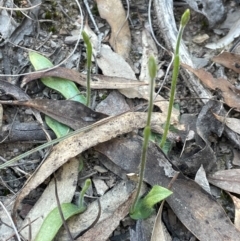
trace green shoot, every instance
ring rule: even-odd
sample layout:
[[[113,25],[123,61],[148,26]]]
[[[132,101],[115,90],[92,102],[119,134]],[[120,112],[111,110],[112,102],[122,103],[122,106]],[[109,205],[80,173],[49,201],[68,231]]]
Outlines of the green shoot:
[[[61,226],[62,226],[63,222],[61,218],[60,213],[58,207],[56,207],[48,214],[44,220],[40,229],[35,239],[35,241],[49,241],[53,240]],[[80,194],[79,200],[79,204],[75,205],[71,203],[65,203],[61,204],[61,208],[63,215],[64,219],[66,220],[75,215],[81,213],[83,213],[86,209],[87,208],[83,201],[85,201],[83,199],[84,195],[91,184],[91,180],[87,179],[85,182],[84,186]]]
[[[145,219],[149,217],[152,213],[154,209],[153,210],[154,205],[171,195],[172,193],[171,191],[163,187],[156,185],[154,186],[153,186],[149,193],[143,198],[142,198],[137,202],[135,210],[137,210],[135,212],[131,214],[131,218],[136,220],[141,219]]]
[[[171,86],[170,98],[169,103],[168,109],[167,118],[162,139],[160,143],[160,146],[162,149],[166,141],[168,132],[169,131],[171,115],[174,102],[176,88],[177,80],[179,72],[180,64],[179,52],[180,44],[185,26],[186,26],[190,18],[190,11],[188,8],[184,13],[181,18],[180,27],[177,38],[176,47],[174,54],[173,71]]]
[[[148,113],[147,122],[146,126],[144,130],[144,137],[142,151],[140,166],[140,170],[138,184],[134,201],[130,209],[130,214],[131,218],[136,219],[144,219],[149,217],[152,213],[154,205],[167,197],[173,193],[165,188],[158,186],[153,186],[149,193],[143,198],[140,198],[141,187],[142,187],[147,157],[147,152],[149,140],[151,136],[151,128],[150,126],[151,122],[151,118],[153,107],[154,80],[156,76],[157,70],[157,65],[155,59],[152,57],[149,58],[148,66],[149,74],[151,79],[150,83],[149,96]]]
[[[87,104],[86,104],[89,108],[91,105],[91,88],[90,84],[91,70],[91,66],[92,50],[92,46],[89,38],[87,34],[83,30],[82,35],[83,39],[85,44],[86,44],[87,50],[86,48],[87,52]]]
[[[153,106],[153,97],[154,81],[156,76],[157,68],[156,62],[154,58],[150,56],[148,64],[149,74],[151,79],[150,81],[149,98],[148,111],[147,124],[144,130],[144,139],[143,143],[141,159],[140,166],[140,171],[138,184],[135,198],[133,203],[130,209],[130,214],[134,214],[136,211],[137,203],[139,199],[142,185],[143,181],[145,168],[146,162],[146,157],[149,139],[151,131],[150,125]]]

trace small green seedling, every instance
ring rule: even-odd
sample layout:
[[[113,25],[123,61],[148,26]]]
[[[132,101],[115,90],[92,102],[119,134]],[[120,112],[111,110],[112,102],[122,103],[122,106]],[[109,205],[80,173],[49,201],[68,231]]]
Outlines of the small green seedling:
[[[145,219],[149,217],[153,213],[154,209],[153,207],[159,202],[171,195],[172,193],[171,191],[163,187],[156,185],[154,186],[153,186],[149,193],[144,197],[139,199],[137,203],[136,204],[135,211],[131,214],[131,218],[137,220],[141,219]]]
[[[52,89],[53,89],[59,92],[67,99],[69,99],[81,102],[81,103],[86,104],[86,99],[80,92],[74,82],[71,81],[66,79],[55,77],[45,77],[40,79],[43,83],[45,85]],[[39,70],[53,67],[53,65],[50,60],[43,56],[35,52],[29,52],[29,58],[31,63],[35,69],[35,70]],[[55,133],[57,137],[60,137],[66,135],[71,129],[65,125],[47,116],[45,116],[45,120],[47,124]]]
[[[130,214],[131,218],[136,219],[144,219],[149,217],[152,213],[154,205],[167,197],[172,194],[172,192],[162,187],[158,186],[154,186],[148,194],[144,198],[140,198],[141,187],[142,187],[147,156],[147,151],[149,140],[151,133],[151,128],[150,126],[151,122],[151,118],[153,106],[154,81],[156,76],[157,68],[156,60],[152,57],[149,58],[148,67],[149,73],[151,80],[150,84],[149,97],[148,113],[147,122],[146,126],[144,130],[144,137],[142,151],[140,166],[140,170],[138,184],[136,193],[135,198],[132,205],[130,209]]]
[[[87,53],[87,104],[86,104],[89,108],[91,105],[91,101],[90,103],[91,97],[91,88],[90,84],[91,72],[91,66],[92,50],[92,46],[89,38],[87,34],[85,33],[87,32],[82,31],[82,36],[84,41],[87,48],[86,47]]]
[[[168,109],[168,111],[166,123],[164,129],[164,131],[161,142],[160,141],[160,146],[162,149],[166,141],[168,132],[169,131],[171,115],[174,102],[176,88],[177,80],[179,72],[180,62],[179,54],[180,44],[185,26],[186,26],[190,18],[190,11],[188,8],[184,13],[181,18],[180,27],[177,38],[176,46],[174,54],[173,71],[171,86],[170,97]]]
[[[53,240],[61,226],[62,226],[63,222],[61,218],[60,213],[58,207],[56,207],[50,212],[44,220],[40,229],[35,239],[35,241],[49,241]],[[91,180],[87,179],[83,188],[80,194],[79,200],[79,204],[75,205],[71,203],[65,203],[61,204],[61,208],[63,215],[64,219],[66,220],[73,216],[77,214],[82,213],[86,210],[86,206],[84,203],[84,196],[86,192],[91,184]]]

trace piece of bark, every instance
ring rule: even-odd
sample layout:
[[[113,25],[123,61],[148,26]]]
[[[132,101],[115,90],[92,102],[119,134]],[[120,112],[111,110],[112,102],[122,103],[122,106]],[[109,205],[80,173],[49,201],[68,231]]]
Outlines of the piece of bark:
[[[34,122],[22,123],[16,122],[16,123],[3,126],[2,130],[0,133],[0,141],[4,140],[5,144],[7,142],[17,142],[15,141],[24,142],[32,142],[37,143],[46,141],[46,136],[44,132],[38,123]],[[50,129],[46,128],[46,130],[51,137],[52,139],[56,138],[54,133]]]

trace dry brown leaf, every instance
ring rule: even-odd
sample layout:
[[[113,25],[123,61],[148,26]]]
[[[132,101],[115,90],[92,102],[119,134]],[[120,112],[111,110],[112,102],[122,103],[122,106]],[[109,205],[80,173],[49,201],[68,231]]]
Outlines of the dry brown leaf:
[[[235,227],[240,231],[240,199],[233,195],[229,193],[228,193],[230,197],[231,197],[235,207],[234,213],[235,211],[234,223]]]
[[[227,126],[232,130],[237,133],[240,134],[240,120],[236,118],[231,118],[220,116],[214,113],[213,113],[217,120],[218,120],[223,123]]]
[[[38,170],[35,175],[33,175],[27,184],[23,188],[20,192],[14,206],[14,212],[15,214],[18,206],[25,196],[29,194],[30,191],[34,189],[39,185],[54,172],[71,158],[76,156],[86,150],[98,144],[114,138],[119,135],[130,132],[135,129],[142,128],[146,126],[147,113],[128,112],[114,117],[109,117],[102,120],[94,124],[92,128],[90,127],[85,131],[72,136],[66,139],[58,144],[52,148],[52,151]],[[152,118],[152,124],[159,125],[163,124],[165,122],[165,118],[162,114],[158,113],[153,113]]]
[[[228,52],[224,52],[214,57],[213,56],[212,61],[213,61],[222,65],[228,68],[233,70],[237,73],[240,73],[240,55]]]
[[[52,211],[56,206],[57,208],[57,203],[55,193],[55,184],[53,179],[47,187],[37,202],[28,214],[23,223],[22,224],[22,228],[29,223],[29,221],[37,220],[31,224],[31,228],[32,240],[34,240],[44,220],[51,210]],[[57,184],[58,196],[61,203],[69,203],[71,202],[75,192],[77,179],[78,178],[79,162],[76,158],[72,158],[71,160],[64,165],[58,171],[56,174]],[[27,239],[29,236],[29,228],[28,226],[20,232]]]
[[[88,107],[79,102],[75,101],[67,100],[60,100],[40,99],[33,99],[35,100],[21,101],[0,101],[1,104],[17,105],[35,108],[36,109],[41,112],[66,125],[70,127],[75,130],[91,124],[103,118],[107,117],[107,115],[94,111]]]
[[[232,192],[239,194],[240,194],[240,169],[232,169],[228,170],[224,170],[218,171],[208,176],[208,181],[212,184],[218,187],[227,191]]]
[[[126,15],[121,0],[96,0],[98,9],[100,16],[108,22],[111,27],[111,33],[110,44],[116,53],[120,54],[124,59],[128,58],[131,46],[131,35],[128,23],[128,20],[126,20]]]
[[[27,100],[31,99],[23,90],[15,85],[13,85],[5,81],[0,80],[0,91],[2,94],[0,95],[9,95],[16,99],[21,100]],[[37,119],[39,123],[43,125],[43,122],[41,116],[39,112],[35,110],[33,110],[33,113],[36,118]]]
[[[230,82],[223,78],[217,78],[219,79],[214,78],[211,74],[203,69],[194,69],[188,65],[182,63],[181,65],[185,68],[193,73],[209,88],[214,90],[219,89],[220,89],[225,102],[228,106],[235,108],[239,111],[240,109],[240,101],[239,90],[233,85]]]
[[[122,77],[113,77],[104,75],[96,74],[92,74],[91,76],[91,80],[90,84],[92,89],[121,89],[137,87],[143,85],[148,85],[148,83],[144,83],[140,82],[135,79],[126,78]],[[23,80],[21,85],[22,87],[31,81],[34,80],[44,77],[58,77],[68,79],[85,87],[87,87],[87,84],[86,75],[83,74],[76,71],[75,70],[62,67],[58,67],[53,69],[44,71],[45,72],[38,72],[26,75]]]
[[[163,206],[165,201],[162,201],[162,202],[159,209],[156,217],[152,234],[151,239],[151,241],[171,241],[172,239],[165,226],[163,222],[162,221],[162,214]]]

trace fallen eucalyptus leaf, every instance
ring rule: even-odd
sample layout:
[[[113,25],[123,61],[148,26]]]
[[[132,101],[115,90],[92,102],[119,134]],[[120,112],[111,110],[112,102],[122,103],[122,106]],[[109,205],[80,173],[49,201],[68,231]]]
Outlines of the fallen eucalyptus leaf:
[[[52,179],[38,200],[30,211],[27,215],[25,219],[21,224],[21,227],[26,227],[21,230],[21,235],[23,235],[27,240],[30,234],[30,231],[27,225],[29,222],[29,220],[34,221],[31,225],[31,230],[32,240],[34,240],[41,226],[48,214],[52,210],[57,207],[57,203],[55,193],[55,184],[54,179]],[[78,177],[78,170],[79,162],[77,158],[72,158],[55,173],[57,179],[57,183],[58,195],[60,203],[67,203],[71,202],[73,197],[76,190],[76,184]],[[41,174],[44,175],[44,173]]]
[[[235,227],[240,231],[240,199],[237,197],[229,193],[228,193],[230,197],[231,197],[235,207],[234,213],[235,211],[234,223]]]
[[[191,67],[188,65],[182,63],[181,65],[185,68],[193,73],[209,88],[213,90],[218,89],[220,89],[225,102],[228,106],[236,108],[239,112],[240,108],[240,101],[239,90],[227,80],[223,78],[217,78],[219,79],[214,78],[211,74],[203,69],[195,69]]]
[[[218,63],[226,67],[235,71],[236,73],[240,73],[240,67],[239,69],[240,63],[240,56],[239,54],[235,54],[230,52],[224,52],[218,55],[213,57],[212,60],[213,61],[216,63]]]
[[[240,134],[240,120],[236,118],[231,118],[218,115],[214,113],[213,114],[216,118],[218,120],[227,126],[232,130],[237,133]]]
[[[159,209],[155,220],[153,229],[151,239],[151,241],[160,241],[158,240],[165,241],[172,241],[172,239],[164,224],[162,220],[162,212],[164,204],[164,200],[161,204]]]
[[[235,193],[240,194],[240,184],[239,186],[240,180],[240,169],[231,169],[227,170],[224,170],[218,171],[212,174],[208,175],[208,181],[212,184],[224,190]]]
[[[128,23],[128,21],[126,18],[125,10],[124,9],[121,0],[117,0],[113,1],[109,0],[96,0],[97,6],[100,16],[108,22],[111,28],[111,32],[110,43],[115,52],[122,56],[125,60],[126,59],[128,58],[131,47],[131,35]]]
[[[8,95],[14,98],[14,99],[21,100],[30,100],[31,98],[21,89],[15,85],[13,85],[7,82],[8,81],[2,81],[1,79],[0,84],[0,91],[2,94],[0,95]],[[33,113],[36,118],[41,125],[43,125],[43,122],[41,116],[38,111],[32,110]]]
[[[136,87],[144,85],[148,85],[148,84],[140,82],[135,79],[120,77],[116,76],[116,77],[109,76],[97,74],[92,74],[91,76],[91,80],[90,84],[92,89],[122,89]],[[86,75],[78,72],[72,69],[68,69],[63,67],[59,67],[41,72],[32,73],[24,77],[21,86],[25,85],[31,81],[39,78],[48,77],[55,77],[64,78],[75,82],[85,87],[87,86],[86,77]]]
[[[25,101],[0,101],[0,103],[12,105],[17,105],[35,108],[41,112],[70,127],[75,130],[90,124],[108,116],[107,115],[94,111],[79,102],[75,101],[67,100],[58,100],[38,99],[33,100]]]

